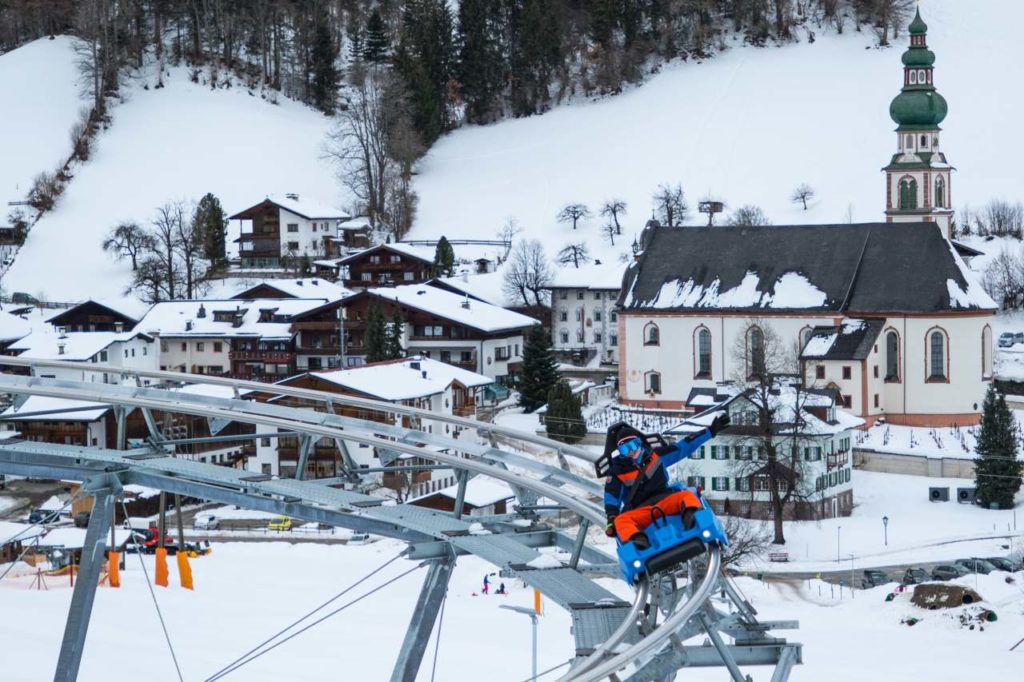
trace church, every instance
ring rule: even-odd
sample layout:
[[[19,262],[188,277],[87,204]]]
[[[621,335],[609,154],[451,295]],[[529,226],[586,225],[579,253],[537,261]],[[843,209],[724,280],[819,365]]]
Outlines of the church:
[[[997,307],[962,259],[971,251],[953,241],[952,170],[940,146],[940,125],[947,113],[947,103],[934,86],[934,53],[927,47],[927,26],[918,13],[909,27],[910,45],[903,55],[904,85],[889,108],[896,126],[897,150],[884,171],[886,186],[884,223],[747,227],[661,227],[653,224],[644,230],[635,262],[626,270],[619,299],[620,397],[623,403],[647,408],[692,411],[700,408],[721,382],[740,381],[764,371],[799,372],[807,386],[834,390],[846,410],[863,418],[868,426],[879,420],[918,427],[978,424],[982,400],[993,373],[992,323]]]

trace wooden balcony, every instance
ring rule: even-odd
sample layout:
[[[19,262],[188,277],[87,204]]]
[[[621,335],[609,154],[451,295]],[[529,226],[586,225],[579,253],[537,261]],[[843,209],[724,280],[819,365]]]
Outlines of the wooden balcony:
[[[294,358],[294,353],[289,351],[229,351],[229,359],[233,361],[258,361],[282,364],[287,364],[292,362]]]

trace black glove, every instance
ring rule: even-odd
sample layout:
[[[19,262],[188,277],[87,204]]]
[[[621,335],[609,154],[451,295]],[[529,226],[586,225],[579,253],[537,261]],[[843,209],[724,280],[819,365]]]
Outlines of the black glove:
[[[616,532],[614,526],[614,517],[609,517],[607,523],[605,527],[605,532],[606,536],[611,537],[616,537]]]
[[[723,413],[714,419],[709,427],[708,427],[712,437],[714,437],[724,429],[730,425],[731,421],[728,413]]]

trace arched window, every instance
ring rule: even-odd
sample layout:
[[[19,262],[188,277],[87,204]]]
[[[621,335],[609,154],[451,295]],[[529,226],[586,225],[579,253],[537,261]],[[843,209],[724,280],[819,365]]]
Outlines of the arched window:
[[[912,139],[913,139],[911,135],[906,133],[905,138],[905,147],[908,151],[912,149],[913,144]]]
[[[748,375],[753,376],[763,376],[766,370],[765,363],[765,343],[764,334],[762,330],[756,326],[749,329],[747,338],[748,358]]]
[[[696,367],[695,378],[711,378],[712,352],[712,341],[710,331],[705,327],[701,327],[696,332],[696,341],[695,345],[696,353]]]
[[[885,382],[897,382],[900,380],[899,365],[899,337],[896,331],[890,330],[886,335],[885,340],[886,354],[885,358],[886,366]]]
[[[921,69],[922,70],[918,70],[918,80],[920,84],[922,84],[926,83],[926,74],[925,70]]]
[[[660,372],[650,371],[645,374],[645,391],[655,394],[660,394],[662,389],[661,384],[661,376]]]
[[[947,366],[947,359],[946,336],[941,330],[935,329],[929,333],[927,338],[928,376],[928,381],[944,381],[948,379],[946,370]]]
[[[935,197],[935,206],[941,208],[945,207],[945,183],[943,178],[941,175],[936,177],[935,184],[935,189],[934,193]]]
[[[917,208],[917,183],[912,177],[904,177],[899,184],[899,209],[906,210],[913,210]]]
[[[928,145],[928,136],[926,135],[921,135],[921,138],[920,143],[922,147],[927,147]]]
[[[986,325],[983,330],[982,339],[982,360],[983,378],[987,379],[991,377],[993,373],[992,360],[993,356],[992,339],[992,330],[990,326]]]
[[[650,322],[645,326],[643,331],[644,345],[652,346],[656,346],[660,345],[660,331],[658,325],[652,322]]]
[[[917,84],[917,72],[913,70],[912,69],[909,73],[909,84],[913,85]]]

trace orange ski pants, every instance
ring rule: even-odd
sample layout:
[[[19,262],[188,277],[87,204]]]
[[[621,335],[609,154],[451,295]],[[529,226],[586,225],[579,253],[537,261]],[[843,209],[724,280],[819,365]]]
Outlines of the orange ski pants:
[[[681,514],[685,508],[700,508],[701,504],[696,495],[688,490],[682,490],[665,497],[654,505],[646,505],[622,513],[614,518],[614,527],[620,541],[627,542],[637,533],[652,524],[652,511],[655,506],[666,515]],[[658,511],[653,511],[654,519],[659,517]]]

